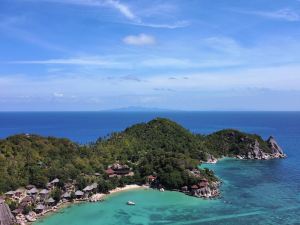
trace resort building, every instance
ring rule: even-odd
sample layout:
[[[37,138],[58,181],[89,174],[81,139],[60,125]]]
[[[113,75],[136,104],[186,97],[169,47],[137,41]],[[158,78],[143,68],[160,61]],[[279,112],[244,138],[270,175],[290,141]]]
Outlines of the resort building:
[[[79,190],[78,189],[75,193],[76,198],[82,198],[84,196],[84,192],[83,192]]]
[[[131,169],[128,165],[124,165],[117,163],[114,164],[108,167],[106,171],[105,171],[106,173],[110,178],[113,177],[129,176],[133,176],[134,174],[131,170]]]

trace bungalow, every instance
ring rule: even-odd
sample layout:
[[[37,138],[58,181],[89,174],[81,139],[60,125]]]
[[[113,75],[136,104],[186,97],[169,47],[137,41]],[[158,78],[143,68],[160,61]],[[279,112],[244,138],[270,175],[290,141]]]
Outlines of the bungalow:
[[[15,196],[19,198],[25,193],[25,189],[23,188],[18,188],[15,192]]]
[[[68,192],[72,192],[75,191],[75,186],[71,183],[67,183],[64,185],[64,189]]]
[[[188,187],[187,186],[183,186],[182,188],[181,186],[181,191],[185,193],[188,192]]]
[[[55,179],[50,182],[50,183],[55,185],[55,184],[59,183],[59,179],[57,178],[55,178]]]
[[[68,192],[67,192],[63,194],[62,197],[62,198],[66,199],[70,199],[71,198],[71,194]]]
[[[34,186],[36,185],[32,185],[30,184],[26,186],[26,189],[29,190],[36,187]]]
[[[27,196],[21,200],[21,204],[26,205],[31,205],[34,201],[32,197],[28,196]]]
[[[85,192],[91,192],[97,189],[98,185],[97,183],[93,183],[92,185],[87,186],[82,190]]]
[[[39,194],[39,195],[44,196],[48,195],[49,193],[50,192],[46,189],[44,189],[40,191]]]
[[[84,196],[84,192],[83,192],[79,190],[78,189],[75,193],[76,198],[82,198]]]
[[[147,177],[149,183],[150,183],[156,180],[157,177],[152,175],[151,175]]]
[[[38,190],[34,187],[28,191],[27,190],[27,194],[32,195],[36,195],[38,192]]]
[[[15,215],[22,214],[23,213],[23,209],[22,208],[18,208],[14,210],[11,212]]]
[[[47,205],[54,205],[55,201],[51,196],[50,198],[45,201]]]
[[[199,188],[197,185],[192,185],[191,188],[193,190],[195,190]]]
[[[108,176],[114,175],[114,170],[113,170],[110,168],[109,168],[105,171]]]
[[[114,172],[115,174],[120,175],[125,175],[129,173],[130,171],[130,170],[129,166],[125,165],[121,165],[121,164],[116,163],[112,165],[111,168]]]
[[[59,183],[59,179],[57,178],[54,179],[50,182],[47,184],[47,188],[50,189],[51,189]]]
[[[41,204],[39,204],[34,208],[36,209],[34,209],[36,213],[42,213],[45,208],[45,206]]]
[[[10,198],[14,197],[15,193],[15,191],[9,191],[5,193],[5,196]]]

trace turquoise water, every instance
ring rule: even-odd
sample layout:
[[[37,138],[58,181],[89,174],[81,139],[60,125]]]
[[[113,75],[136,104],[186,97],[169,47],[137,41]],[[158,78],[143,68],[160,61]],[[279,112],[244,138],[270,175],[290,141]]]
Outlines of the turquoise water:
[[[24,132],[67,137],[79,142],[86,142],[94,139],[98,136],[102,136],[114,130],[122,130],[127,126],[137,122],[147,121],[158,116],[170,118],[180,123],[194,132],[200,133],[207,133],[224,128],[235,128],[245,131],[259,134],[266,138],[270,135],[274,135],[289,157],[282,160],[258,161],[244,161],[232,159],[225,159],[214,165],[204,165],[214,170],[223,181],[222,188],[222,198],[215,200],[204,200],[191,197],[175,192],[160,192],[152,190],[137,190],[111,195],[105,202],[97,203],[89,203],[70,207],[39,221],[34,225],[123,225],[127,224],[142,225],[147,224],[151,225],[162,224],[185,224],[192,225],[201,224],[224,225],[235,224],[239,225],[294,224],[300,224],[300,112],[290,113],[248,112],[240,113],[236,112],[216,113],[182,113],[46,113],[0,113],[0,138],[11,134]],[[124,204],[129,200],[136,202],[137,206],[131,207]]]
[[[88,224],[93,225],[106,224],[104,225],[124,224],[190,224],[299,224],[300,212],[300,200],[299,189],[295,190],[293,184],[282,182],[289,180],[289,175],[279,175],[270,170],[273,166],[278,167],[284,162],[277,160],[264,162],[256,161],[243,161],[231,159],[225,159],[214,165],[207,166],[215,170],[217,174],[223,178],[222,191],[223,195],[220,199],[214,200],[204,200],[187,196],[183,194],[174,192],[161,192],[153,190],[141,190],[129,191],[112,195],[107,198],[105,202],[97,203],[87,203],[75,206],[62,210],[61,213],[50,216],[36,223],[36,225],[44,225],[67,224],[79,225]],[[129,200],[136,202],[136,206],[127,206],[125,203]],[[299,180],[293,181],[299,185]]]

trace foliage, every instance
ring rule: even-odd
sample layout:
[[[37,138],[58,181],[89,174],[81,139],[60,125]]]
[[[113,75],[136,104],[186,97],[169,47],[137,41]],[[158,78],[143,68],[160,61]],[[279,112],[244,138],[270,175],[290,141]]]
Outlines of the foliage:
[[[167,119],[157,118],[147,123],[143,123],[132,126],[121,132],[117,133],[88,145],[79,145],[67,139],[50,137],[43,137],[36,135],[17,135],[9,137],[0,141],[0,192],[14,190],[18,187],[33,184],[40,188],[45,187],[46,183],[55,178],[60,178],[59,187],[63,187],[64,183],[71,179],[76,181],[77,189],[82,189],[93,182],[99,183],[98,189],[105,192],[115,187],[133,183],[145,183],[147,175],[156,174],[160,183],[168,189],[177,189],[184,185],[190,185],[199,181],[189,174],[188,170],[198,168],[199,163],[206,160],[208,155],[212,155],[216,157],[229,156],[245,153],[249,147],[257,141],[265,152],[271,151],[261,137],[244,133],[234,130],[223,130],[206,136],[202,135],[196,135],[174,122]],[[129,165],[134,173],[134,177],[109,178],[104,172],[108,165],[117,162]],[[201,175],[211,181],[217,179],[211,171],[201,170]],[[55,200],[59,200],[60,194],[56,189],[52,195]],[[95,177],[94,172],[100,173],[101,177]]]

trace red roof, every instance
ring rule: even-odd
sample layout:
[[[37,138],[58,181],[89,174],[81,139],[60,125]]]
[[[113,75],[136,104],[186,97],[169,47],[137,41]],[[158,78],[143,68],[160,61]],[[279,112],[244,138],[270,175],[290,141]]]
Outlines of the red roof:
[[[114,174],[114,170],[113,170],[110,168],[108,168],[105,172],[109,175],[110,175]]]
[[[149,180],[153,180],[156,179],[156,176],[150,175],[148,177]]]

